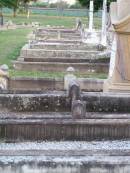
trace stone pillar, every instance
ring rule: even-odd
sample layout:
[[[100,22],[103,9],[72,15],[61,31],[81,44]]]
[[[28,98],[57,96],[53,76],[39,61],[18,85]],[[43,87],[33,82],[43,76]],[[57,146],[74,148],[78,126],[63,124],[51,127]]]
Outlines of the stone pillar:
[[[106,46],[107,42],[107,36],[106,31],[107,33],[106,29],[106,25],[107,11],[107,0],[103,0],[103,6],[102,19],[102,27],[101,40],[101,44],[105,46]]]
[[[115,32],[116,40],[116,47],[114,67],[113,71],[110,77],[106,81],[104,85],[104,91],[111,92],[130,92],[130,0],[117,0],[117,2],[113,2],[111,5],[111,19],[113,27]]]
[[[130,0],[117,0],[117,9],[118,11],[117,12],[118,20],[122,20],[123,19],[129,15],[130,15]]]
[[[111,48],[111,54],[110,63],[109,74],[108,78],[111,78],[112,77],[115,66],[115,62],[116,54],[117,46],[116,35],[113,35],[114,39],[113,37],[113,40]]]
[[[93,30],[93,17],[94,9],[94,5],[93,0],[90,0],[89,14],[89,32],[92,32]]]

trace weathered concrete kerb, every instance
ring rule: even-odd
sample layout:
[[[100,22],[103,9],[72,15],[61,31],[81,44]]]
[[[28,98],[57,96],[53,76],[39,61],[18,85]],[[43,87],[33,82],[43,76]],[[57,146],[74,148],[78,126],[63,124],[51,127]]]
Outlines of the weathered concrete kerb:
[[[70,99],[65,92],[45,92],[47,93],[31,94],[0,94],[0,106],[1,110],[0,119],[0,134],[1,138],[8,141],[31,140],[89,140],[116,139],[114,140],[123,139],[130,139],[130,115],[129,117],[130,107],[130,94],[116,94],[94,93],[82,93],[81,100],[86,102],[86,116],[82,119],[72,119],[72,115],[70,113],[66,113],[71,111],[71,106]],[[122,111],[122,114],[117,113]],[[128,114],[123,114],[124,112]]]
[[[62,79],[41,78],[17,77],[15,78],[10,78],[8,86],[9,86],[9,90],[13,91],[15,93],[17,91],[23,93],[23,91],[27,91],[25,92],[28,93],[32,91],[35,93],[38,91],[40,91],[42,93],[44,91],[54,91],[52,90],[60,91],[64,91],[64,80]],[[82,91],[93,92],[99,92],[103,90],[103,86],[104,80],[102,79],[97,79],[77,78],[77,80],[79,84]]]
[[[16,70],[20,70],[20,71],[24,70],[27,71],[40,71],[51,72],[49,71],[54,72],[65,72],[67,68],[71,66],[71,67],[75,68],[77,73],[82,74],[86,74],[91,72],[100,73],[106,73],[107,75],[109,67],[109,66],[108,62],[107,64],[105,63],[95,63],[97,64],[91,63],[71,63],[55,62],[33,62],[17,61],[13,61],[14,65],[13,65]]]
[[[17,118],[16,119],[10,118],[5,118],[0,119],[0,135],[3,140],[12,142],[21,141],[40,141],[44,140],[53,141],[59,141],[63,140],[70,141],[81,141],[102,140],[109,140],[130,139],[130,119],[90,119],[74,120],[67,118],[53,118],[55,117],[49,118],[44,118],[44,114],[42,114],[42,118],[38,119],[31,117],[31,119],[29,118],[24,118],[28,115],[23,115],[23,119],[19,118],[20,114],[17,114]]]
[[[31,111],[37,111],[60,112],[70,112],[70,99],[63,90],[62,92],[57,91],[59,92],[53,91],[55,92],[41,92],[41,94],[0,94],[0,104],[1,110],[6,109],[12,111],[20,111],[24,112]],[[81,94],[82,100],[86,102],[86,111],[89,112],[105,112],[109,113],[114,112],[121,113],[129,113],[130,111],[130,106],[129,108],[130,102],[130,95],[128,94],[109,94],[100,92],[96,93],[90,92]]]

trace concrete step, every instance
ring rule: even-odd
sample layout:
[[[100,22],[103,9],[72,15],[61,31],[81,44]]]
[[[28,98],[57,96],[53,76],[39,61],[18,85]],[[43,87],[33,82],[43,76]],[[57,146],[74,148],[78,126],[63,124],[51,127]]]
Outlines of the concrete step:
[[[52,32],[44,31],[42,32],[38,32],[34,34],[37,36],[41,36],[41,37],[46,35],[54,37],[53,36],[55,35],[56,36],[60,35],[61,37],[65,37],[63,36],[68,37],[66,36],[71,37],[71,36],[74,37],[72,36],[77,37],[81,37],[81,34],[78,32],[73,33],[75,32],[71,33],[67,32],[69,33],[65,33],[61,31],[62,32],[56,31],[58,32]]]
[[[42,33],[46,32],[55,33],[59,32],[63,33],[67,33],[70,34],[68,33],[74,34],[75,33],[79,33],[79,31],[76,31],[76,29],[60,28],[40,28],[36,30],[36,33]]]
[[[68,38],[59,38],[59,40],[56,36],[56,38],[53,38],[46,36],[42,38],[38,37],[40,38],[35,37],[37,38],[33,41],[37,41],[40,42],[38,41],[42,42],[43,41],[44,42],[46,40],[51,42],[53,40],[54,42],[54,40],[58,42],[59,42],[62,41],[60,42],[74,43],[82,43],[82,39],[80,38],[81,39],[77,39],[73,38],[75,39],[71,38],[72,39]]]
[[[62,91],[64,90],[64,81],[63,79],[47,78],[35,78],[37,77],[33,78],[29,77],[16,77],[14,78],[10,78],[9,83],[9,90],[14,91],[16,94],[16,91],[18,91],[22,93],[26,92],[27,93],[31,92],[33,93],[45,91],[51,91],[55,90]],[[104,80],[98,79],[93,79],[81,78],[77,78],[77,80],[79,84],[82,91],[86,91],[93,92],[91,91],[99,92],[103,90],[103,86]]]
[[[31,62],[17,61],[13,61],[13,65],[14,69],[18,70],[29,71],[42,71],[51,72],[49,71],[54,72],[65,72],[68,67],[70,67],[70,66],[75,68],[76,72],[78,72],[80,74],[86,74],[91,72],[94,73],[108,73],[109,68],[109,64],[107,63],[71,63],[55,62]]]
[[[70,99],[66,93],[67,92],[61,91],[48,91],[44,92],[42,91],[39,93],[33,93],[27,94],[26,92],[21,94],[19,93],[6,93],[0,94],[0,104],[1,112],[6,112],[6,111],[10,112],[14,111],[19,112],[70,112],[71,110],[71,106]],[[129,113],[130,111],[130,106],[129,108],[130,102],[130,94],[128,93],[124,94],[116,93],[88,92],[83,92],[81,95],[81,100],[85,101],[86,103],[86,112],[97,112],[102,113],[104,112],[109,113],[113,113],[113,112],[117,113],[119,112],[123,114],[124,113]]]
[[[81,57],[76,58],[70,57],[72,58],[60,57],[53,57],[51,58],[47,57],[49,58],[44,57],[19,57],[19,61],[20,59],[21,58],[22,58],[21,61],[22,59],[26,62],[54,62],[69,63],[104,63],[109,64],[110,60],[110,58],[99,58],[101,57],[97,58],[87,58],[83,57],[85,58]]]
[[[67,49],[74,50],[87,50],[85,51],[89,50],[98,51],[99,49],[98,45],[79,44],[71,44],[67,43],[69,44],[61,43],[39,43],[35,44],[32,44],[30,48],[33,49],[42,49],[46,50],[44,49],[51,50],[69,50]]]
[[[126,140],[130,139],[130,119],[115,119],[117,118],[107,119],[79,119],[81,120],[75,119],[67,118],[64,116],[57,118],[44,117],[44,111],[42,114],[41,112],[42,118],[34,118],[33,116],[29,117],[28,118],[26,113],[24,117],[22,120],[21,114],[17,113],[16,118],[10,117],[12,118],[0,118],[0,134],[1,140],[4,139],[4,141],[12,142],[29,141],[41,141],[45,140],[52,141],[63,141],[61,140],[68,141],[83,141],[104,140]],[[92,154],[92,152],[86,150],[85,154],[89,153]],[[102,152],[96,153],[99,154],[103,154],[103,150]],[[84,152],[83,151],[78,153],[80,154]],[[35,113],[35,117],[37,116],[37,113]],[[124,153],[127,154],[128,150]],[[114,117],[114,113],[113,116]]]
[[[40,40],[43,41],[47,39],[48,40],[56,39],[57,40],[61,40],[63,41],[66,40],[64,41],[69,40],[71,41],[71,39],[73,43],[74,41],[77,42],[82,42],[82,39],[81,38],[71,37],[64,37],[58,38],[57,36],[51,37],[53,36],[45,36],[43,37],[36,37],[35,40],[38,41]]]
[[[38,39],[39,38],[40,39],[44,39],[45,37],[53,39],[59,39],[57,38],[64,39],[77,40],[81,40],[81,36],[79,35],[80,36],[76,35],[72,35],[68,34],[68,35],[63,34],[59,35],[54,33],[55,34],[49,34],[51,33],[47,34],[46,33],[44,34],[39,34],[35,35],[35,38]]]
[[[21,121],[25,122],[27,119],[27,121],[32,120],[37,120],[35,121],[42,120],[48,120],[46,121],[55,120],[64,120],[68,121],[72,120],[72,116],[70,112],[23,112],[5,111],[1,111],[0,114],[0,121],[8,120],[15,121],[17,122],[21,120]],[[124,121],[129,120],[130,120],[130,114],[128,113],[113,113],[95,112],[86,112],[86,114],[84,120],[97,120],[97,122],[103,120],[104,122],[108,120],[109,121],[114,120],[120,120],[121,122],[121,118]],[[79,119],[82,120],[83,122],[83,119]],[[77,118],[76,122],[78,120]]]
[[[67,39],[65,40],[51,39],[44,39],[46,40],[41,39],[40,41],[40,39],[36,42],[41,43],[59,43],[72,44],[82,44],[83,43],[82,40],[71,40]]]
[[[92,58],[99,55],[99,57],[101,52],[97,51],[93,51],[77,50],[51,50],[35,49],[26,49],[25,51],[21,51],[21,56],[32,57],[40,57],[38,58],[43,57],[66,57],[71,58],[73,57],[78,58],[82,57],[87,58]],[[103,57],[107,56],[105,54],[101,54],[101,56],[105,56]]]

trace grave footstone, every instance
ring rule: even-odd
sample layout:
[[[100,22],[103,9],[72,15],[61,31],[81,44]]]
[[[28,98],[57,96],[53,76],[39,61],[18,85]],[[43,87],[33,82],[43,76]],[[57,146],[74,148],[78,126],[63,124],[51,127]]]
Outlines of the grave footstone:
[[[76,80],[72,80],[71,82],[70,80],[69,87],[69,97],[71,100],[71,102],[75,100],[79,100],[81,96],[80,95],[80,86]]]
[[[76,100],[72,102],[72,111],[71,109],[72,113],[72,117],[75,119],[81,119],[85,118],[86,112],[86,103],[80,100]]]

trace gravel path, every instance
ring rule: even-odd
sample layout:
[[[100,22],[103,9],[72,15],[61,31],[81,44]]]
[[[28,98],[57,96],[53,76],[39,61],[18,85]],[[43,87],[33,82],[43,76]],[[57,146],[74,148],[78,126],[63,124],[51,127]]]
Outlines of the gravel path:
[[[85,142],[80,142],[74,141],[76,142],[38,142],[34,142],[16,143],[5,143],[1,142],[0,145],[0,151],[3,150],[130,150],[130,141],[99,141]]]

